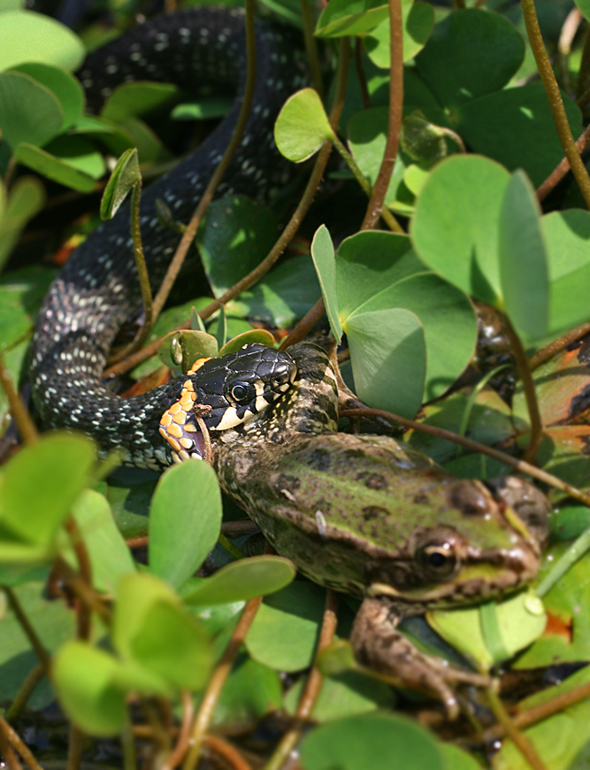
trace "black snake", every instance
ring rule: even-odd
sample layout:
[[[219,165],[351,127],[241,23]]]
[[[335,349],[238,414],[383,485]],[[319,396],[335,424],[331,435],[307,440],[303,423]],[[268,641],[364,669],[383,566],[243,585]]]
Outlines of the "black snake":
[[[78,248],[51,287],[40,312],[34,337],[31,375],[32,397],[41,422],[45,427],[78,429],[94,436],[103,451],[122,450],[125,463],[155,469],[171,464],[172,447],[159,434],[161,416],[179,399],[188,377],[180,377],[141,396],[123,400],[104,387],[101,377],[113,339],[127,318],[142,307],[129,227],[129,210],[125,205],[114,219],[102,225]],[[141,199],[141,230],[152,287],[158,287],[181,236],[160,224],[156,214],[156,200],[164,200],[176,220],[188,221],[235,128],[246,71],[244,16],[240,11],[205,6],[164,16],[135,28],[88,57],[79,75],[93,109],[119,84],[138,79],[173,82],[189,93],[202,83],[237,88],[238,98],[222,123],[193,154],[147,189]],[[241,192],[264,202],[289,176],[287,162],[278,154],[272,133],[275,119],[286,98],[307,81],[301,59],[286,33],[278,27],[259,23],[256,29],[257,64],[255,93],[251,113],[240,145],[216,194],[220,196]],[[272,380],[277,371],[263,367],[265,376]]]

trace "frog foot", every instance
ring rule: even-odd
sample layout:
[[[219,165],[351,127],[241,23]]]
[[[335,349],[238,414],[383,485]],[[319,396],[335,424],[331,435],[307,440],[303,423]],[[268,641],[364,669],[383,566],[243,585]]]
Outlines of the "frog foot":
[[[461,669],[441,659],[422,653],[396,628],[404,614],[397,611],[398,607],[378,598],[365,598],[355,620],[350,640],[358,663],[381,676],[394,685],[418,690],[433,695],[442,701],[449,718],[456,719],[459,714],[459,706],[452,686],[459,684],[466,684],[478,687],[489,687],[493,684],[490,677]]]

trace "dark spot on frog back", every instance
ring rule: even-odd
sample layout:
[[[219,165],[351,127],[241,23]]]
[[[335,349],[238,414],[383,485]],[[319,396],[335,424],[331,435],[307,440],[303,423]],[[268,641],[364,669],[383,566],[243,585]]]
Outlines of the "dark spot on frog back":
[[[376,473],[362,472],[356,475],[356,481],[364,484],[367,488],[379,491],[388,489],[388,483],[386,479],[383,475]]]
[[[275,487],[282,490],[285,489],[292,493],[296,492],[301,486],[301,481],[298,477],[289,475],[288,474],[280,473],[276,481]]]
[[[326,472],[330,470],[332,463],[332,456],[329,451],[320,448],[313,451],[310,455],[307,464],[309,468],[322,472]]]

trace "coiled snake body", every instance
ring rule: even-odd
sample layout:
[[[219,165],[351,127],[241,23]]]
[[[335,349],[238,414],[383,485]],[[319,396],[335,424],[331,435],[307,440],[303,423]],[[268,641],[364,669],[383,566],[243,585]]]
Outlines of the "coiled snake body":
[[[122,401],[103,386],[101,377],[112,341],[126,319],[142,307],[132,250],[128,208],[123,206],[115,218],[99,227],[76,251],[51,287],[39,315],[34,339],[31,374],[32,396],[41,421],[47,427],[77,429],[94,435],[103,450],[120,449],[127,464],[158,469],[173,461],[169,445],[159,435],[160,418],[179,398],[187,378],[179,378],[144,395]],[[246,70],[244,19],[242,12],[206,6],[166,16],[138,27],[88,57],[80,74],[91,107],[99,103],[120,83],[138,79],[174,82],[186,91],[194,91],[198,82],[243,88]],[[253,107],[239,148],[216,194],[244,193],[264,202],[288,176],[287,166],[276,150],[272,133],[275,118],[287,97],[305,82],[304,70],[288,38],[275,27],[257,24],[257,71]],[[180,237],[157,221],[155,202],[162,198],[177,220],[187,222],[234,130],[240,106],[239,97],[223,122],[193,155],[147,189],[141,200],[141,229],[151,283],[157,289]]]

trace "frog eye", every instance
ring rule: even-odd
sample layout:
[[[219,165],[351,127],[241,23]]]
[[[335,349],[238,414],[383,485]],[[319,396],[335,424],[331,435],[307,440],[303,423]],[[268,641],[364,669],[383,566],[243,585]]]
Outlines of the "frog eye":
[[[243,381],[237,381],[232,384],[229,393],[232,400],[239,405],[244,405],[250,402],[257,395],[254,387],[251,383]]]
[[[417,552],[417,558],[420,565],[433,579],[446,579],[455,572],[457,564],[457,559],[450,543],[439,543],[428,543]]]

